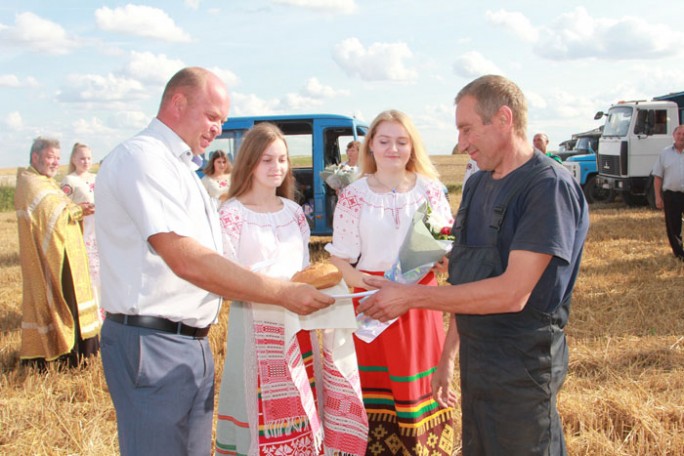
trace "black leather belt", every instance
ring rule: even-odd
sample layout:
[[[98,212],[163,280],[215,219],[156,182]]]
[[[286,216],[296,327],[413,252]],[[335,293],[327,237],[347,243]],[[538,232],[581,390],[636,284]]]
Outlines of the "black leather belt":
[[[200,338],[204,338],[208,335],[211,325],[203,328],[192,327],[179,322],[174,322],[170,320],[158,317],[148,316],[106,313],[106,318],[115,322],[125,325],[157,330],[164,332]]]

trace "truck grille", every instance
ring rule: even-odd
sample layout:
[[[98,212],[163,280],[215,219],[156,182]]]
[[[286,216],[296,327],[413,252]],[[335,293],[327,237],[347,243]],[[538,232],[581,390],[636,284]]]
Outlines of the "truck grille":
[[[604,175],[619,176],[621,175],[620,170],[620,157],[611,155],[603,155],[599,154],[598,161],[599,168],[598,171],[599,173]]]

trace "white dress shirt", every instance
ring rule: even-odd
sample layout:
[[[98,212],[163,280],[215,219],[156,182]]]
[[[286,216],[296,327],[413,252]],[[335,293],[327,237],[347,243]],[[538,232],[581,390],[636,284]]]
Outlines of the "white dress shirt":
[[[223,299],[176,276],[148,242],[149,237],[158,233],[173,232],[178,235],[192,238],[202,245],[220,253],[222,249],[221,234],[215,207],[195,172],[198,167],[189,148],[179,136],[155,117],[145,130],[118,146],[106,156],[98,173],[96,192],[97,210],[96,225],[101,264],[102,306],[107,312],[161,317],[196,327],[204,327],[215,321]]]

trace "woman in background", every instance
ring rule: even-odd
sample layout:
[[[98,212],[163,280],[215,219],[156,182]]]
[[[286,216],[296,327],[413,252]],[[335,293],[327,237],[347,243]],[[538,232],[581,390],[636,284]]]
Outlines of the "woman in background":
[[[362,278],[368,274],[383,275],[394,263],[417,210],[426,202],[451,227],[453,217],[436,170],[427,156],[416,128],[405,113],[391,110],[379,114],[372,123],[361,147],[360,162],[362,177],[343,189],[335,209],[333,239],[325,248],[332,255],[331,260],[343,273],[346,284],[355,287],[355,292],[364,291],[367,287]],[[368,456],[408,454],[451,455],[453,442],[452,408],[443,408],[433,399],[431,381],[442,351],[445,336],[441,312],[412,309],[393,323],[369,344],[355,337],[364,402],[369,422]],[[434,272],[421,279],[420,284],[437,285]]]
[[[208,164],[203,170],[205,175],[201,179],[210,197],[216,200],[220,200],[222,196],[227,194],[230,186],[232,165],[228,159],[227,154],[222,150],[217,150],[211,153]]]
[[[90,204],[94,211],[94,194],[96,175],[90,172],[92,164],[92,151],[87,145],[75,142],[70,156],[67,175],[62,180],[60,185],[65,194],[71,198],[76,204],[85,203]],[[95,213],[84,217],[82,224],[83,237],[88,257],[89,267],[94,298],[99,307],[100,297],[99,257],[95,234]],[[104,320],[104,315],[99,311],[100,318]]]
[[[361,141],[352,141],[347,144],[346,152],[347,160],[341,164],[346,165],[355,169],[358,168],[358,158],[361,145]]]

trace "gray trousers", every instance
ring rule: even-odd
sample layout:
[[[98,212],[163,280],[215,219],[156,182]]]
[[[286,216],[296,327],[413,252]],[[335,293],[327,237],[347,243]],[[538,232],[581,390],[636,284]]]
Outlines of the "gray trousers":
[[[122,455],[206,456],[210,454],[214,400],[214,363],[207,337],[199,339],[120,324],[106,319],[101,332],[101,355],[106,380],[116,410],[120,451]]]

